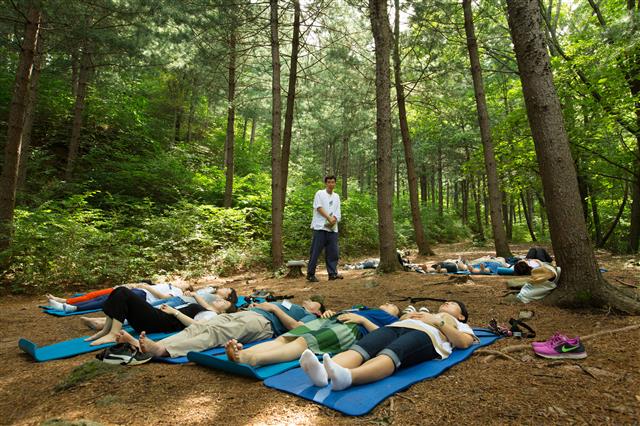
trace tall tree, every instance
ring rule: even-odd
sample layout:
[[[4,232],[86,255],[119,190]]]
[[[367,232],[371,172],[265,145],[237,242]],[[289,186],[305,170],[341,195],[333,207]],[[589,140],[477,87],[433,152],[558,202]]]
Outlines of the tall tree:
[[[236,57],[237,29],[233,10],[230,13],[230,30],[228,44],[229,49],[228,66],[227,111],[227,125],[225,141],[225,191],[224,195],[223,206],[228,208],[232,206],[233,181],[234,173],[234,156],[235,134],[235,103],[236,81]]]
[[[298,59],[300,43],[300,20],[301,10],[299,0],[293,0],[294,10],[293,33],[291,45],[291,53],[287,97],[286,104],[284,130],[282,142],[281,181],[281,202],[283,211],[284,209],[286,198],[289,164],[294,116],[295,98],[296,93],[297,75]]]
[[[7,142],[5,146],[2,173],[0,177],[0,253],[10,247],[13,232],[13,223],[19,167],[21,159],[25,114],[28,108],[30,82],[34,71],[34,63],[41,24],[42,12],[32,4],[26,14],[25,28],[14,86],[8,122]]]
[[[380,257],[380,270],[384,272],[391,272],[397,269],[398,265],[396,254],[393,214],[393,172],[392,149],[391,111],[390,96],[390,66],[391,32],[388,19],[387,0],[369,0],[369,14],[375,45],[376,79],[376,130],[377,152],[377,203]]]
[[[278,268],[284,263],[283,244],[282,234],[283,230],[282,176],[281,169],[282,165],[281,148],[281,84],[280,80],[281,70],[279,43],[279,13],[278,0],[270,0],[270,34],[272,77],[272,113],[271,146],[271,163],[272,175],[271,179],[272,199],[272,233],[271,240],[272,264],[274,268]]]
[[[471,7],[471,0],[463,0],[464,21],[467,44],[469,55],[480,130],[483,147],[485,168],[487,175],[491,221],[495,248],[497,256],[510,257],[511,253],[508,244],[501,210],[502,204],[502,197],[497,173],[497,169],[487,106],[476,38]]]
[[[547,302],[566,307],[610,305],[617,309],[632,313],[640,313],[640,305],[634,296],[630,296],[613,287],[604,280],[599,271],[582,212],[576,173],[563,120],[562,110],[553,82],[550,62],[540,24],[540,13],[538,0],[507,0],[507,6],[509,26],[513,41],[531,133],[533,137],[548,213],[551,238],[558,265],[562,267],[558,288],[546,298]]]
[[[399,117],[401,138],[403,143],[405,160],[407,169],[408,186],[412,219],[415,235],[416,243],[418,247],[419,254],[424,255],[432,255],[434,254],[426,239],[420,213],[420,205],[418,195],[418,180],[416,171],[412,144],[409,132],[405,101],[405,96],[401,73],[401,62],[399,42],[400,36],[400,4],[399,0],[395,0],[394,41],[393,51],[394,71],[394,76]]]
[[[67,163],[65,171],[65,178],[68,182],[72,177],[76,159],[77,158],[80,144],[80,137],[83,124],[83,120],[90,77],[93,70],[91,49],[88,41],[85,41],[82,48],[78,78],[74,108],[73,115],[71,136],[68,149],[67,159]]]

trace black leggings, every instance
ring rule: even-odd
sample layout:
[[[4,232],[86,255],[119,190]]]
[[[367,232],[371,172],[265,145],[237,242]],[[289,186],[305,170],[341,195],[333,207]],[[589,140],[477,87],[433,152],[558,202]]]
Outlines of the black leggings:
[[[180,331],[186,327],[174,316],[155,308],[126,287],[118,287],[112,292],[104,303],[103,310],[106,315],[121,322],[128,320],[130,326],[137,332],[167,332]],[[196,304],[191,304],[186,307],[178,310],[193,318],[196,314],[205,309]]]

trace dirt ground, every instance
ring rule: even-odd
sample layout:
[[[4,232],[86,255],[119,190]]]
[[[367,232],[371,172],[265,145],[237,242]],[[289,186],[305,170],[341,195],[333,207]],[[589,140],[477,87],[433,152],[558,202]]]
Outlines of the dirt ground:
[[[41,345],[88,334],[77,317],[55,318],[41,313],[36,307],[43,297],[2,296],[0,300],[0,354],[4,361],[0,363],[0,424],[64,424],[51,420],[59,419],[80,424],[307,424],[330,425],[353,424],[479,424],[638,424],[640,417],[640,329],[597,337],[584,343],[589,357],[583,360],[555,362],[535,357],[531,350],[512,353],[513,359],[497,358],[488,362],[485,355],[475,355],[435,379],[421,382],[383,402],[367,416],[352,418],[295,397],[264,387],[260,382],[188,364],[179,366],[151,363],[136,367],[115,367],[119,371],[94,378],[62,391],[54,390],[74,368],[94,359],[94,353],[46,363],[36,363],[17,348],[18,339],[25,336]],[[503,323],[523,310],[533,310],[536,314],[528,323],[538,332],[538,340],[544,340],[557,330],[569,335],[584,335],[640,324],[640,317],[614,315],[607,311],[567,311],[537,303],[512,305],[503,300],[506,278],[476,276],[464,283],[455,282],[445,275],[421,275],[409,271],[380,276],[369,270],[344,271],[345,280],[327,282],[322,270],[318,275],[322,282],[311,285],[303,279],[267,278],[267,274],[252,274],[217,280],[218,285],[229,281],[242,294],[250,293],[253,288],[268,288],[279,294],[294,294],[296,302],[314,294],[324,295],[328,308],[340,308],[362,303],[373,306],[405,296],[461,299],[468,304],[471,326],[485,326],[492,317]],[[622,268],[628,257],[615,257],[603,252],[598,254],[601,265],[609,269],[605,276],[614,284],[640,285],[640,270]],[[471,258],[491,252],[491,248],[471,249],[461,244],[436,247],[439,260],[458,252]],[[487,348],[492,350],[532,341],[507,338]],[[437,309],[438,302],[422,302],[416,305]],[[526,253],[526,246],[512,248],[519,253]],[[397,302],[403,309],[408,302]]]

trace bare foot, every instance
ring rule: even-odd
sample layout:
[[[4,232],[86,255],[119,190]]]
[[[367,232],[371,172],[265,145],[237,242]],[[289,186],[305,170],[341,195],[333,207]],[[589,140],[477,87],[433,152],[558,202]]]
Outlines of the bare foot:
[[[119,343],[128,343],[133,346],[139,349],[140,349],[139,341],[132,336],[128,332],[124,330],[120,330],[116,335],[116,342]]]
[[[230,339],[225,345],[225,351],[229,360],[237,363],[241,362],[239,358],[240,353],[242,350],[242,344],[238,343],[236,339]]]
[[[116,333],[115,333],[110,332],[105,335],[95,340],[89,345],[94,346],[105,344],[108,343],[115,343],[116,341]]]
[[[143,353],[148,353],[154,356],[159,357],[164,357],[170,355],[163,346],[152,340],[146,336],[146,332],[142,331],[140,335],[139,340],[139,347]]]
[[[106,320],[105,319],[97,318],[85,317],[81,317],[80,319],[81,323],[91,329],[96,330],[101,330],[104,326]]]
[[[107,333],[103,333],[103,330],[101,330],[96,333],[84,339],[84,341],[92,341],[104,336]]]
[[[51,294],[47,294],[46,296],[48,300],[52,300],[56,301],[60,303],[66,303],[66,299],[59,297],[57,297]]]

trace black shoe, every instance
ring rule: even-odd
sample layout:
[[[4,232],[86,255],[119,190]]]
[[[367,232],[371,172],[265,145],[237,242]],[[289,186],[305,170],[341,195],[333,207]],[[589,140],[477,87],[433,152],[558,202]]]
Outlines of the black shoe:
[[[342,279],[344,278],[341,274],[337,274],[335,275],[329,276],[329,281],[338,279]]]
[[[307,281],[312,282],[319,282],[319,279],[314,275],[310,275],[312,276],[307,276]]]
[[[136,348],[127,343],[123,343],[108,348],[96,355],[96,358],[108,364],[123,365],[139,365],[148,362],[152,359],[152,355],[141,352]]]

